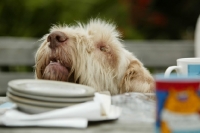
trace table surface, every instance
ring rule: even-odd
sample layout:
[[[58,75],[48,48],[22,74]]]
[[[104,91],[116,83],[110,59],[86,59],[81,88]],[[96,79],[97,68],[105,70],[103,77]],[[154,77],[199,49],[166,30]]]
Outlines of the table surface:
[[[118,105],[118,106],[122,105],[122,114],[119,119],[110,121],[94,122],[89,122],[88,127],[85,129],[64,128],[59,128],[51,127],[53,128],[37,127],[0,127],[0,133],[55,133],[53,132],[60,133],[80,133],[78,132],[87,133],[100,133],[104,132],[109,133],[154,133],[154,122],[150,121],[151,122],[140,121],[140,122],[135,120],[136,115],[130,111],[133,109],[133,108],[130,103],[133,99],[132,100],[130,96],[125,96],[124,94],[123,98],[118,98],[117,97],[118,101],[114,98],[114,103]],[[0,97],[0,104],[6,102],[6,97]],[[112,103],[113,101],[113,96],[112,98]],[[120,102],[120,104],[119,104],[116,102]],[[125,102],[125,103],[122,102],[126,101]]]

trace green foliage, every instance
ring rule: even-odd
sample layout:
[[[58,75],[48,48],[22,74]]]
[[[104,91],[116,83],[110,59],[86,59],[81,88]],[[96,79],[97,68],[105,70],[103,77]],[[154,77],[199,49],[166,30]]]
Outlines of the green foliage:
[[[54,24],[64,24],[62,23],[71,24],[76,23],[76,21],[86,22],[91,18],[102,18],[117,23],[118,28],[122,30],[123,34],[128,34],[127,37],[132,37],[136,35],[136,37],[142,38],[140,34],[137,30],[130,31],[132,27],[128,23],[129,13],[126,5],[115,0],[56,0],[20,0],[16,1],[12,0],[2,0],[0,3],[0,14],[1,18],[0,25],[0,36],[12,36],[35,37],[41,37],[48,32],[48,29]]]
[[[118,28],[124,37],[126,37],[122,39],[193,39],[193,35],[196,23],[197,18],[199,14],[199,7],[200,1],[182,0],[122,0],[1,0],[0,3],[0,36],[11,36],[34,37],[41,37],[48,32],[48,29],[54,24],[73,24],[77,21],[86,22],[91,18],[100,18],[111,21],[117,24]]]

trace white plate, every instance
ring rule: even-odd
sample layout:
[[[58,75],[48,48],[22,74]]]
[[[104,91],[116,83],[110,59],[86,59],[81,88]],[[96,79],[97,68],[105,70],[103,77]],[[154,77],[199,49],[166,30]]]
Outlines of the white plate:
[[[8,81],[8,86],[17,91],[20,92],[28,94],[42,96],[61,97],[80,97],[93,96],[95,91],[92,87],[87,86],[78,84],[71,83],[58,81],[44,80],[26,79],[23,79],[19,80],[13,80],[9,82]]]
[[[35,114],[47,112],[53,110],[58,109],[59,108],[46,107],[31,105],[27,104],[14,101],[10,99],[8,100],[16,104],[17,104],[17,108],[23,112],[31,114]]]
[[[7,95],[8,98],[15,102],[15,101],[18,102],[27,104],[32,105],[47,107],[53,107],[58,108],[71,106],[77,104],[75,103],[66,103],[52,102],[48,102],[36,100],[24,98],[13,95],[8,92]]]
[[[71,103],[81,102],[92,101],[94,97],[93,96],[91,97],[83,97],[69,98],[55,97],[39,96],[27,94],[20,92],[18,92],[14,90],[13,89],[8,87],[8,91],[12,94],[16,95],[17,96],[28,98],[38,100],[45,101],[60,102],[71,102],[69,103],[73,102]]]

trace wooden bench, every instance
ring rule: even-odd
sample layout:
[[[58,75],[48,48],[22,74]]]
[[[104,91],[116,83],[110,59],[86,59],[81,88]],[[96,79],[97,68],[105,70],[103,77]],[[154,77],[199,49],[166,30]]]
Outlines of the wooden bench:
[[[20,72],[16,72],[16,70],[7,70],[5,71],[4,69],[12,69],[20,68],[23,66],[31,68],[33,68],[34,65],[34,55],[39,43],[36,38],[21,38],[5,37],[1,37],[0,40],[0,69],[1,67],[0,76],[0,95],[5,95],[7,88],[7,82],[13,79],[20,79],[29,78],[33,79],[34,77],[33,69],[31,70],[33,71],[25,72],[23,70]]]
[[[33,70],[34,63],[34,59],[35,53],[40,44],[37,38],[24,38],[4,37],[0,37],[0,95],[6,95],[7,85],[8,81],[15,79],[34,78],[34,68]],[[155,74],[159,70],[165,70],[168,66],[176,64],[176,59],[186,57],[194,57],[194,41],[183,40],[171,41],[167,40],[153,41],[139,41],[127,40],[123,42],[128,50],[132,52],[143,62],[145,66],[154,71],[150,71]],[[27,72],[21,70],[23,68],[25,69],[30,68],[32,69]],[[19,67],[20,71],[16,71]],[[7,71],[4,69],[8,69]]]

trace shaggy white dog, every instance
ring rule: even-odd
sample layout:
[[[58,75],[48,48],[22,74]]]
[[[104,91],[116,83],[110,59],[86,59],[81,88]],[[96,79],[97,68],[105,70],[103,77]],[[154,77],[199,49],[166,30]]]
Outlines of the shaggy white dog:
[[[119,38],[121,36],[117,30],[116,32],[116,28],[113,24],[97,19],[93,19],[86,25],[79,23],[75,26],[54,26],[50,29],[50,33],[43,37],[43,42],[39,48],[36,54],[35,61],[35,70],[36,78],[41,79],[45,79],[63,81],[70,82],[87,85],[92,87],[99,91],[109,91],[112,95],[121,93],[130,92],[150,92],[154,91],[154,80],[150,74],[139,60],[131,53],[125,49]]]

